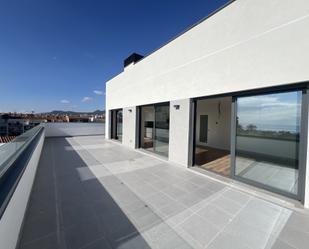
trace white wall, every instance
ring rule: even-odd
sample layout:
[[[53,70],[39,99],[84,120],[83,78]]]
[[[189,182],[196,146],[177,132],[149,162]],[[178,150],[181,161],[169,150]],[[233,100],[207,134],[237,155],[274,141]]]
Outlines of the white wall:
[[[230,140],[231,136],[230,134],[231,126],[231,105],[232,101],[231,97],[227,97],[223,98],[207,99],[197,101],[197,116],[196,125],[197,129],[196,130],[196,143],[199,145],[206,145],[212,147],[221,149],[230,150]],[[208,115],[208,139],[207,143],[199,142],[200,130],[200,115]],[[221,114],[219,115],[218,105],[220,102],[220,106]]]
[[[110,110],[106,108],[105,111],[105,137],[106,139],[110,139],[111,137],[111,123],[110,114]]]
[[[106,87],[107,109],[118,108],[187,98],[199,96],[203,96],[297,82],[309,80],[309,74],[307,58],[309,57],[309,0],[237,0],[225,8],[134,65],[131,69],[123,72],[108,82]]]
[[[1,248],[10,249],[15,249],[19,238],[19,233],[21,228],[25,213],[27,205],[30,195],[36,172],[42,149],[45,135],[43,134],[28,164],[10,201],[0,221],[0,234]]]
[[[136,142],[136,107],[128,107],[123,109],[123,126],[122,124],[123,130],[123,138],[122,143],[127,146],[131,148],[135,148]]]
[[[188,163],[189,151],[189,138],[190,106],[190,99],[183,99],[185,100],[170,101],[170,118],[169,141],[169,160],[177,163],[187,167]],[[174,105],[179,105],[179,110],[175,109]]]
[[[105,123],[46,123],[42,125],[45,127],[45,131],[46,137],[58,137],[73,136],[94,135],[104,135],[105,133]]]

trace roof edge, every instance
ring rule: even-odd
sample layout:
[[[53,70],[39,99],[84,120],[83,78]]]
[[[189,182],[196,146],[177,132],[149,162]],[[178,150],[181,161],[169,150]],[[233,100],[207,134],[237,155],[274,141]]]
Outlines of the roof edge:
[[[160,46],[149,53],[142,58],[142,59],[135,63],[136,64],[137,64],[147,58],[151,55],[167,45],[176,39],[189,31],[195,27],[208,19],[219,12],[227,7],[233,3],[237,1],[238,0],[229,0],[228,2],[206,16],[197,22],[190,26],[186,29],[164,43]],[[122,71],[120,72],[109,79],[105,82],[107,83],[118,76],[124,72],[125,71]]]

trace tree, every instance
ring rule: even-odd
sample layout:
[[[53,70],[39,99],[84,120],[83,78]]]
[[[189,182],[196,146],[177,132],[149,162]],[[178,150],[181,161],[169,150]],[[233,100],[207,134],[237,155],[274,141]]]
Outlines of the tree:
[[[257,126],[253,124],[249,124],[249,126],[248,124],[246,128],[247,130],[248,131],[256,131],[257,130]]]

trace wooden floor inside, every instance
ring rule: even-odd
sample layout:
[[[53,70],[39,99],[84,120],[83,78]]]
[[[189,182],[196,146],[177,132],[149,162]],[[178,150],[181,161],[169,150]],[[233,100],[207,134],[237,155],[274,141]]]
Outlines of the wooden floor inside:
[[[206,146],[197,146],[195,152],[195,161],[196,165],[204,169],[212,171],[216,173],[218,173],[228,177],[230,176],[230,152],[226,150],[223,150],[210,147]]]

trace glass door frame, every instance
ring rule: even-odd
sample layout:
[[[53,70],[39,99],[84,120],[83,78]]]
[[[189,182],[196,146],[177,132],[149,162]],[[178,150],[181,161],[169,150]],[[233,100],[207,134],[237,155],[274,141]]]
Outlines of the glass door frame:
[[[137,107],[137,118],[136,122],[138,125],[137,140],[136,147],[140,149],[144,149],[141,146],[141,136],[143,127],[142,120],[142,107],[148,107],[153,106],[154,108],[154,124],[152,137],[153,135],[153,140],[154,140],[155,136],[155,121],[156,123],[155,116],[155,107],[158,106],[169,106],[169,136],[170,134],[170,111],[171,105],[170,107],[170,102],[162,102],[158,103],[142,105]],[[158,155],[164,157],[166,157],[167,156],[161,155],[163,154],[157,153],[154,149],[153,154]],[[168,155],[167,157],[168,158]]]
[[[116,141],[122,142],[122,140],[119,140],[117,136],[117,129],[118,131],[117,122],[117,113],[120,111],[122,111],[122,116],[123,114],[123,109],[121,108],[117,109],[110,110],[110,138]],[[122,117],[122,133],[123,131],[123,115]]]
[[[195,98],[191,98],[190,117],[191,120],[189,130],[190,130],[189,137],[190,135],[189,144],[189,153],[191,154],[191,158],[189,158],[189,167],[199,167],[196,163],[196,159],[195,157],[197,144],[196,140],[197,128],[197,123],[198,119],[197,114],[197,101],[202,100],[208,100],[227,97],[232,97],[232,95],[230,94],[221,94],[219,95],[207,96]],[[211,170],[205,169],[205,171],[224,177],[233,178],[232,171],[232,145],[231,143],[230,150],[230,175],[226,176],[220,173]],[[232,101],[231,106],[231,126],[232,124],[233,116]],[[232,131],[233,127],[231,127],[231,137],[233,132]],[[232,138],[230,141],[232,142]]]
[[[229,177],[240,182],[284,196],[293,199],[304,202],[305,190],[307,148],[308,131],[309,91],[309,83],[295,83],[295,84],[251,90],[208,96],[193,98],[191,100],[191,112],[190,116],[192,120],[191,123],[190,142],[189,144],[191,155],[189,166],[192,167],[198,166],[195,163],[196,139],[197,106],[197,101],[199,100],[231,96],[232,97],[231,110],[231,115],[230,160],[231,172]],[[299,160],[298,183],[298,193],[294,194],[251,180],[242,178],[242,177],[236,175],[236,130],[237,108],[237,98],[269,94],[282,93],[291,91],[302,91],[301,104],[300,138],[299,145]]]
[[[308,95],[306,87],[297,87],[293,88],[285,88],[273,90],[265,90],[243,94],[233,95],[232,102],[232,117],[231,142],[231,173],[232,178],[238,181],[278,194],[294,199],[298,200],[303,202],[304,198],[305,183],[306,161],[306,149],[307,137],[308,103]],[[298,157],[299,161],[298,166],[298,190],[297,195],[268,185],[236,175],[236,133],[237,111],[237,102],[238,98],[245,97],[258,96],[263,95],[290,92],[294,91],[302,91],[301,102],[301,115],[299,137],[299,146]]]

